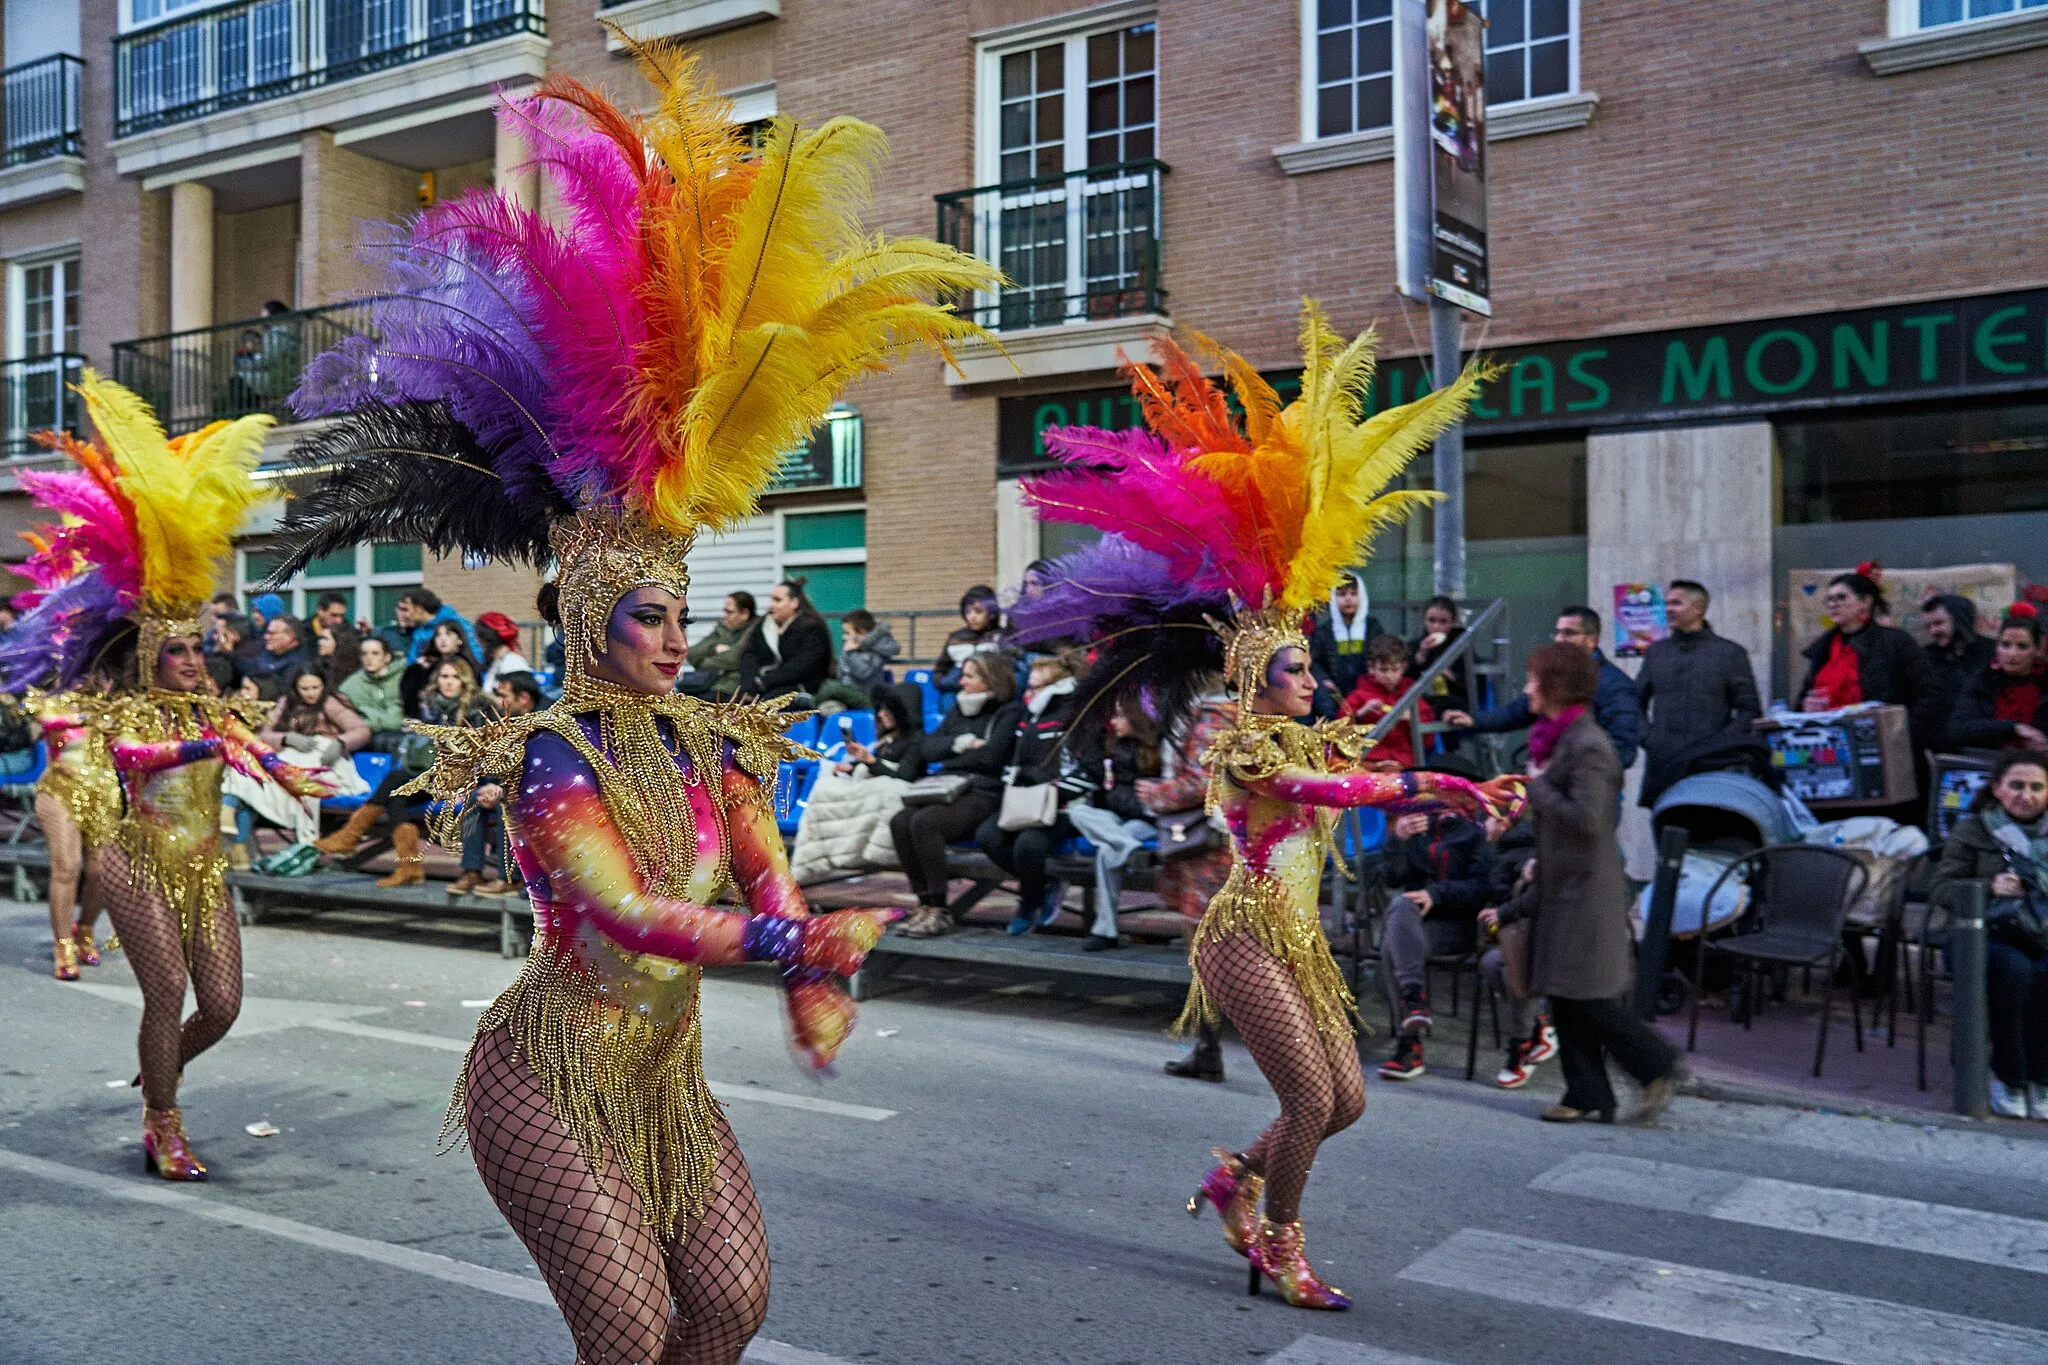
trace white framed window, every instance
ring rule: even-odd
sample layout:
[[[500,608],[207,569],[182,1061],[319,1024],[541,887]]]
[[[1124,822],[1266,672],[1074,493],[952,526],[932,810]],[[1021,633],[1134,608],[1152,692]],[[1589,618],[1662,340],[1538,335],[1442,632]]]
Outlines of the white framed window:
[[[776,582],[799,575],[807,579],[806,594],[821,613],[834,618],[866,605],[866,508],[863,502],[794,509],[782,509],[775,512]]]
[[[2048,10],[2048,0],[1890,0],[1889,30],[1895,36],[1971,23],[1978,20],[1991,19],[2035,9]]]
[[[1301,29],[1303,42],[1302,135],[1305,142],[1391,128],[1393,0],[1301,0]],[[1486,17],[1486,84],[1489,109],[1578,93],[1578,0],[1467,0]]]
[[[79,316],[79,258],[75,245],[57,251],[7,262],[6,364],[0,366],[0,452],[10,456],[30,453],[36,448],[32,433],[54,429],[77,431],[81,425],[79,402],[70,387],[81,379]]]
[[[1045,326],[1156,311],[1159,305],[1160,173],[1157,157],[1157,28],[1149,7],[1125,5],[1085,26],[1058,33],[1034,24],[1021,34],[985,40],[979,49],[976,154],[977,189],[942,197],[943,237],[1001,266],[1015,287],[977,302],[976,319],[999,329]]]
[[[62,253],[37,259],[16,260],[9,263],[8,360],[28,360],[79,351],[79,258],[74,247]]]
[[[362,543],[315,560],[280,590],[292,615],[304,620],[328,592],[339,592],[349,600],[350,620],[367,622],[374,628],[394,623],[398,597],[406,588],[420,586],[423,580],[423,553],[421,545],[402,543]],[[279,561],[278,552],[254,547],[237,551],[237,595],[245,605],[269,589],[264,586]]]

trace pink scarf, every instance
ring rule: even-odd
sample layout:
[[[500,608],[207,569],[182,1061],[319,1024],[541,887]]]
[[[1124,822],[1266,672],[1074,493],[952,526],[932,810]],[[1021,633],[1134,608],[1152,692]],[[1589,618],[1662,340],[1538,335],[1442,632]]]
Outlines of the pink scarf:
[[[1528,748],[1531,761],[1538,765],[1546,764],[1559,739],[1584,712],[1586,707],[1582,704],[1571,706],[1554,716],[1537,718],[1532,728]]]

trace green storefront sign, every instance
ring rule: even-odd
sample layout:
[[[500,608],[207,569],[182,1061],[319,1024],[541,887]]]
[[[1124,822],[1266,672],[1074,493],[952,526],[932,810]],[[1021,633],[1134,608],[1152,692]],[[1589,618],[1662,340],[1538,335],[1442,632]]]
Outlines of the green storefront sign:
[[[1474,404],[1470,430],[1478,436],[1769,415],[1789,411],[2048,389],[2048,288],[2028,291],[1789,318],[1491,349],[1485,354],[1503,369]],[[1141,419],[1128,389],[1101,388],[1000,400],[998,470],[1008,472],[1044,466],[1043,429],[1066,424],[1129,427]],[[1375,411],[1411,400],[1432,386],[1429,367],[1419,356],[1386,360],[1375,375],[1370,402]],[[1267,374],[1284,397],[1290,397],[1298,376],[1291,371]]]

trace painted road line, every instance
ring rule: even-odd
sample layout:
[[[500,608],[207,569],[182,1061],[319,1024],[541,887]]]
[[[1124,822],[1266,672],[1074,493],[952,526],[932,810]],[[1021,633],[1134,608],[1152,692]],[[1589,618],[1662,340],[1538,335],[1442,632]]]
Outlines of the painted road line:
[[[457,1053],[467,1053],[472,1040],[362,1023],[359,1016],[383,1012],[384,1007],[247,996],[230,1039],[295,1027]],[[873,1122],[885,1121],[896,1116],[898,1111],[808,1095],[776,1091],[758,1086],[714,1080],[710,1082],[714,1095],[723,1102],[769,1105]],[[138,989],[94,983],[69,983],[75,989],[140,1009],[142,1001]]]
[[[1310,1335],[1301,1338],[1285,1349],[1268,1358],[1268,1365],[1441,1365],[1441,1362],[1386,1351],[1371,1346]]]
[[[346,1234],[200,1197],[161,1181],[116,1181],[106,1176],[0,1148],[0,1169],[86,1190],[110,1199],[174,1209],[216,1222],[237,1226],[326,1251],[353,1257],[526,1302],[553,1307],[553,1299],[542,1280],[486,1268],[449,1257]]]
[[[162,1182],[128,1182],[0,1148],[0,1169],[79,1189],[115,1200],[167,1208],[326,1251],[355,1258],[552,1309],[555,1301],[539,1278],[503,1272],[445,1256],[342,1233],[202,1197]],[[743,1358],[758,1365],[849,1365],[844,1360],[778,1342],[756,1339]]]
[[[1925,1167],[1951,1174],[1964,1174],[2041,1183],[2048,1180],[2040,1139],[1992,1131],[1976,1131],[1793,1110],[1772,1106],[1681,1100],[1672,1109],[1673,1127],[1860,1160]]]
[[[1488,1231],[1465,1228],[1400,1272],[1403,1280],[1524,1304],[1567,1311],[1686,1336],[1847,1365],[2010,1365],[2015,1361],[2048,1359],[2048,1332],[1857,1296]]]
[[[1580,1153],[1532,1181],[1532,1188],[1639,1207],[1697,1215],[1725,1221],[2044,1274],[2048,1274],[2048,1222],[1920,1201],[1625,1157]]]

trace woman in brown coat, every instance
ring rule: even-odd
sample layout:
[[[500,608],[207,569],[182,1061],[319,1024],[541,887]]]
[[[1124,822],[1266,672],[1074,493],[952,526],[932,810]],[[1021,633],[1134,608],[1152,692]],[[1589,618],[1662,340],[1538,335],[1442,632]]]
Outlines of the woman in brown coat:
[[[1633,978],[1633,948],[1626,881],[1615,830],[1622,773],[1611,744],[1590,711],[1599,679],[1593,659],[1572,646],[1552,644],[1530,654],[1525,694],[1538,720],[1531,733],[1530,756],[1536,770],[1527,788],[1536,831],[1536,877],[1501,914],[1501,920],[1530,919],[1530,993],[1550,1000],[1567,1087],[1562,1102],[1543,1111],[1546,1122],[1613,1121],[1616,1102],[1605,1068],[1609,1056],[1643,1086],[1642,1099],[1628,1121],[1647,1124],[1667,1105],[1680,1072],[1676,1051],[1636,1015],[1625,997]]]

